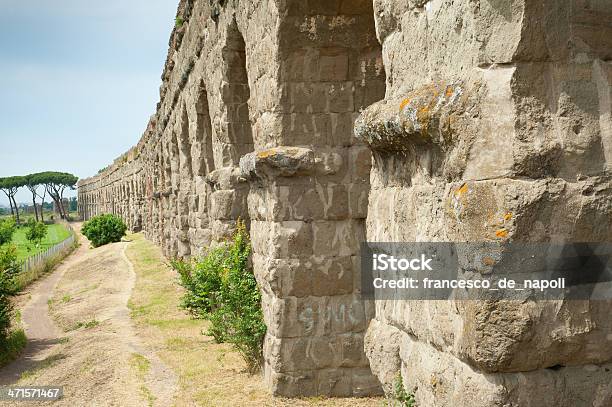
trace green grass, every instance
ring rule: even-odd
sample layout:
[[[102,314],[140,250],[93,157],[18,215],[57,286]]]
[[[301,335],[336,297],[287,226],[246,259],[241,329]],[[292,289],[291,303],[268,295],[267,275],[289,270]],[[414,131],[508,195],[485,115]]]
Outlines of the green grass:
[[[14,294],[22,290],[40,277],[50,271],[75,249],[80,245],[78,241],[78,235],[76,235],[74,243],[55,255],[45,260],[40,266],[31,268],[26,272],[20,272],[14,277],[13,286],[11,289]],[[69,237],[69,232],[62,226],[63,231],[54,234],[55,238],[58,239],[58,235],[65,238],[67,233]],[[47,237],[52,237],[50,233]],[[53,225],[57,227],[62,225]],[[60,239],[61,242],[64,239]]]
[[[41,371],[50,367],[54,365],[67,357],[63,354],[59,353],[55,354],[49,356],[43,360],[37,363],[37,364],[34,368],[25,371],[21,373],[20,380],[23,380],[35,377]]]
[[[130,364],[138,373],[140,377],[144,378],[150,369],[150,361],[143,356],[137,353],[132,353]]]
[[[25,333],[22,329],[18,329],[11,332],[7,341],[7,347],[6,352],[0,355],[0,367],[5,365],[16,359],[26,345],[27,339]]]
[[[26,239],[26,234],[27,228],[23,227],[18,228],[15,232],[12,242],[17,248],[18,261],[24,260],[27,258],[45,250],[54,245],[61,242],[70,236],[70,231],[60,224],[53,224],[48,226],[47,234],[38,248],[37,246]]]
[[[20,223],[25,224],[29,218],[31,218],[35,219],[35,217],[34,213],[24,213],[23,210],[20,210],[19,218],[20,218]],[[54,219],[59,219],[59,214],[49,210],[45,210],[43,216],[45,221],[50,221],[52,217]],[[0,215],[0,219],[4,218],[13,217],[10,212],[3,214],[5,215]]]
[[[100,324],[99,320],[93,319],[89,321],[80,321],[76,323],[71,327],[66,330],[69,331],[73,331],[82,328],[86,329],[90,329],[95,327],[99,325]]]
[[[139,381],[143,382],[147,373],[149,372],[150,368],[150,361],[143,356],[137,353],[133,353],[129,362],[130,366],[134,369],[139,380]],[[149,389],[142,383],[139,389],[142,395],[147,401],[149,406],[153,406],[154,404],[155,398]]]

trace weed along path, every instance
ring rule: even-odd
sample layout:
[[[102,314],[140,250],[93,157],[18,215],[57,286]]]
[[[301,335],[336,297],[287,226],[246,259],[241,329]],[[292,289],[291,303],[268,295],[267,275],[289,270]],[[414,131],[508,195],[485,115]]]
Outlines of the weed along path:
[[[176,385],[176,375],[164,365],[151,348],[142,342],[133,329],[128,306],[135,280],[134,271],[124,252],[129,243],[123,242],[92,249],[84,237],[79,235],[82,244],[69,258],[52,273],[31,287],[25,297],[27,301],[21,308],[22,321],[28,338],[28,346],[22,357],[0,371],[0,382],[5,385],[63,386],[64,397],[51,405],[70,406],[169,406],[173,404]],[[0,405],[14,405],[9,402],[0,401]]]

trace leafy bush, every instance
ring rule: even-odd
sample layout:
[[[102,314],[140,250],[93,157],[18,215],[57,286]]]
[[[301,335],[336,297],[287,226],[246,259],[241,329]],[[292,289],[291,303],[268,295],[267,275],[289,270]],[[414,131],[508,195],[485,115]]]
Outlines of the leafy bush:
[[[23,329],[18,329],[10,332],[6,341],[0,353],[0,366],[3,366],[16,359],[19,354],[25,347],[27,343],[27,339],[25,333]]]
[[[11,320],[13,308],[9,297],[8,293],[0,293],[0,356],[8,351],[8,340],[10,336]]]
[[[18,273],[19,269],[19,264],[17,261],[17,249],[14,245],[10,244],[2,247],[0,247],[0,274],[6,275],[10,278],[14,277]]]
[[[94,217],[84,223],[81,232],[87,237],[94,247],[98,247],[106,244],[120,241],[125,234],[127,227],[121,218],[112,214],[103,214]]]
[[[43,240],[47,233],[47,226],[45,223],[37,221],[30,217],[26,225],[27,228],[26,233],[26,237],[28,241],[38,244]]]
[[[12,241],[13,235],[16,229],[15,221],[11,218],[7,218],[9,219],[0,220],[0,245],[3,245]]]
[[[401,374],[402,373],[398,372],[394,382],[393,393],[393,397],[399,407],[417,407],[416,402],[414,394],[410,392],[407,392],[404,386]]]
[[[9,340],[11,336],[11,321],[13,309],[9,296],[12,292],[12,285],[13,278],[19,270],[19,266],[17,262],[17,255],[15,246],[11,245],[0,247],[0,359],[9,352],[11,344]]]
[[[231,241],[211,250],[203,257],[190,261],[174,260],[171,265],[179,273],[181,285],[186,289],[182,305],[196,317],[209,320],[211,324],[208,333],[218,342],[230,342],[246,362],[248,370],[253,373],[260,369],[262,358],[262,346],[266,330],[261,307],[261,295],[252,269],[249,264],[251,247],[244,223],[240,222]]]
[[[204,257],[192,262],[187,262],[180,260],[173,261],[172,265],[179,274],[181,283],[187,290],[182,300],[182,307],[186,309],[195,316],[199,318],[205,318],[216,309],[220,301],[219,294],[222,288],[222,282],[220,270],[222,270],[224,266],[225,255],[227,251],[226,247],[222,246],[210,250]]]

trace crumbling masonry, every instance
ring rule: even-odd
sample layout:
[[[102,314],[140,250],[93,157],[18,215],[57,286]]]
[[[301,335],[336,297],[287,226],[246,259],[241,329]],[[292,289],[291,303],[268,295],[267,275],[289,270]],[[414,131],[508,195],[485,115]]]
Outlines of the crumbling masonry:
[[[162,80],[159,105],[139,143],[101,173],[79,183],[79,210],[85,219],[100,213],[116,213],[161,246],[167,256],[189,256],[228,236],[239,217],[248,223],[254,251],[253,265],[263,293],[263,306],[268,331],[264,346],[266,383],[275,395],[373,395],[389,388],[398,370],[421,406],[612,406],[612,303],[605,301],[538,302],[364,301],[359,297],[359,242],[372,241],[612,241],[612,1],[606,0],[387,0],[283,0],[181,1]]]

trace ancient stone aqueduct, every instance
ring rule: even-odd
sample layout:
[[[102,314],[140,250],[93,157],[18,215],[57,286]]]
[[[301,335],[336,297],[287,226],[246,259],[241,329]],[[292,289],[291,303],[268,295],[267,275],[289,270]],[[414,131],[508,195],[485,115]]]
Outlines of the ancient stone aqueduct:
[[[179,21],[172,34],[157,107],[139,143],[100,174],[79,182],[79,207],[85,219],[100,213],[114,212],[161,246],[166,256],[189,256],[228,236],[239,217],[248,222],[254,250],[253,265],[261,287],[268,331],[264,346],[266,383],[274,394],[288,396],[313,395],[348,396],[381,393],[401,369],[406,387],[414,390],[421,406],[612,406],[612,302],[577,301],[532,302],[364,301],[359,296],[359,244],[363,241],[612,241],[612,1],[606,0],[350,0],[180,0]]]

